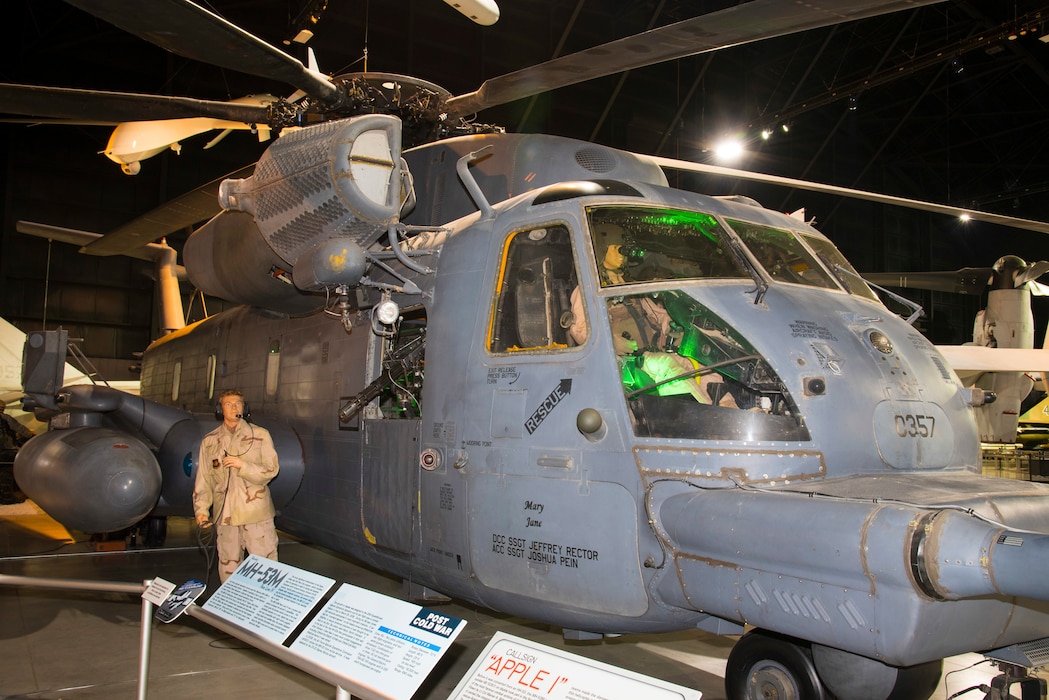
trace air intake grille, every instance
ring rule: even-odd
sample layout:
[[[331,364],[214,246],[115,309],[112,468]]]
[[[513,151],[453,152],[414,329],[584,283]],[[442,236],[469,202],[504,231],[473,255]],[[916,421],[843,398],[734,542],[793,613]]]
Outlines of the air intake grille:
[[[605,149],[590,147],[584,147],[575,152],[575,160],[581,167],[595,173],[608,173],[615,169],[618,163],[614,153]]]

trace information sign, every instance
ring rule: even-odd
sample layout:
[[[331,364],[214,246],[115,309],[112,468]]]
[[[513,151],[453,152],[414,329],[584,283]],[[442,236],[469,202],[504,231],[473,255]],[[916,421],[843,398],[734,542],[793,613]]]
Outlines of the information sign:
[[[390,698],[410,698],[465,626],[464,620],[344,583],[290,646],[293,651]]]
[[[277,644],[282,644],[298,625],[334,584],[334,580],[281,562],[250,555],[207,601],[203,607],[210,612]]]
[[[449,697],[455,700],[610,700],[697,700],[702,697],[700,692],[503,633],[497,632]]]

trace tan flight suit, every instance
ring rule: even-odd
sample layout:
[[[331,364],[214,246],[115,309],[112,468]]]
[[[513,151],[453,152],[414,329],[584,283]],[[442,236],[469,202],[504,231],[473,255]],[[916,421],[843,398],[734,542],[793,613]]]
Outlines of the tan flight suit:
[[[233,431],[222,424],[203,438],[193,497],[195,515],[209,517],[215,522],[220,580],[224,582],[238,567],[246,549],[248,553],[277,560],[277,537],[273,522],[275,511],[267,484],[278,474],[279,466],[271,436],[265,429],[241,420]],[[220,466],[225,455],[241,458],[243,465],[240,469]]]

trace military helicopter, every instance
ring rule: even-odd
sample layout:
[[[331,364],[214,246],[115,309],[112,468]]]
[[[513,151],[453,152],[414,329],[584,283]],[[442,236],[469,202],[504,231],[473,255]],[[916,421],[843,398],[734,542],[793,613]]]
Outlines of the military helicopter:
[[[728,658],[728,697],[855,698],[928,697],[939,678],[942,657],[1042,640],[1049,632],[1046,487],[978,476],[979,440],[972,409],[988,397],[963,386],[928,340],[888,310],[829,239],[803,220],[763,208],[744,197],[717,198],[670,188],[658,160],[572,139],[463,126],[451,118],[536,88],[520,75],[503,76],[471,96],[453,97],[428,83],[394,76],[331,82],[290,70],[335,110],[348,93],[397,95],[395,114],[365,113],[315,121],[299,108],[250,174],[222,181],[219,214],[190,236],[182,255],[195,287],[244,305],[161,336],[144,354],[139,398],[109,387],[62,387],[63,333],[29,333],[24,360],[25,404],[53,428],[26,444],[15,463],[21,488],[57,519],[82,531],[116,530],[143,517],[187,512],[201,436],[213,427],[217,392],[230,385],[245,391],[252,420],[272,433],[282,466],[273,488],[279,527],[401,577],[415,597],[449,596],[562,627],[569,639],[698,628],[720,634],[744,634]],[[77,0],[76,4],[180,52],[180,40],[221,31],[223,50],[204,49],[211,61],[232,45],[272,59],[275,50],[184,0],[157,3],[158,15],[127,17],[123,3]],[[702,20],[711,44],[750,34],[755,17],[774,17],[778,32],[814,25],[813,9],[777,0],[757,0]],[[63,110],[68,92],[5,85],[0,94],[31,113]],[[823,23],[915,4],[830,2]],[[587,56],[572,55],[539,71],[547,88]],[[132,253],[142,241],[105,237],[88,246]],[[228,106],[198,105],[244,121],[275,118],[271,110],[230,115]],[[447,138],[401,150],[429,128]],[[698,22],[674,30],[694,49]],[[172,254],[157,251],[166,280],[175,274]]]

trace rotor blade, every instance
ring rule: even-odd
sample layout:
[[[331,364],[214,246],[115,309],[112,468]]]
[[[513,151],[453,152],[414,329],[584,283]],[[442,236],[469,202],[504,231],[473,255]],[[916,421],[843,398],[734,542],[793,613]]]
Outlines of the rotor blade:
[[[71,4],[122,29],[176,54],[195,60],[249,74],[282,81],[301,89],[311,96],[326,102],[336,101],[339,92],[327,77],[304,66],[301,62],[260,39],[188,0],[152,0],[144,5],[123,0],[66,0]]]
[[[752,0],[727,9],[703,15],[581,51],[485,81],[478,90],[450,99],[446,106],[450,117],[462,117],[487,108],[550,90],[641,67],[727,47],[936,3],[943,0],[824,0],[818,3],[800,2],[796,0]]]
[[[1018,275],[1015,281],[1015,286],[1019,287],[1028,282],[1036,280],[1043,275],[1049,272],[1049,261],[1040,261],[1031,263]]]
[[[18,220],[15,227],[17,232],[51,240],[55,240],[79,246],[88,245],[92,242],[103,238],[102,234],[75,229],[61,227],[22,220]],[[155,261],[167,247],[149,243],[142,246],[125,250],[124,255],[142,260]],[[179,279],[187,279],[184,267],[180,265],[175,267]]]
[[[268,123],[268,109],[262,106],[236,103],[150,95],[22,85],[0,83],[0,112],[63,119],[115,122],[152,120],[194,117],[210,117],[246,123]]]
[[[665,168],[760,182],[858,199],[975,220],[1043,233],[1049,233],[1049,223],[1002,215],[873,192],[754,172],[655,156],[646,156],[658,165]]]
[[[861,273],[862,278],[877,285],[890,287],[919,289],[966,294],[982,294],[994,270],[989,268],[964,268],[957,271],[893,273]]]
[[[6,117],[0,116],[0,123],[19,124],[23,124],[31,126],[100,126],[113,127],[117,126],[120,122],[116,120],[95,120],[73,119],[56,119],[44,117]]]
[[[220,183],[227,178],[243,179],[251,175],[255,166],[253,164],[235,172],[216,179],[198,188],[180,196],[113,230],[102,237],[84,245],[80,252],[87,254],[103,256],[125,254],[171,233],[211,218],[221,211],[218,201],[218,188]]]

